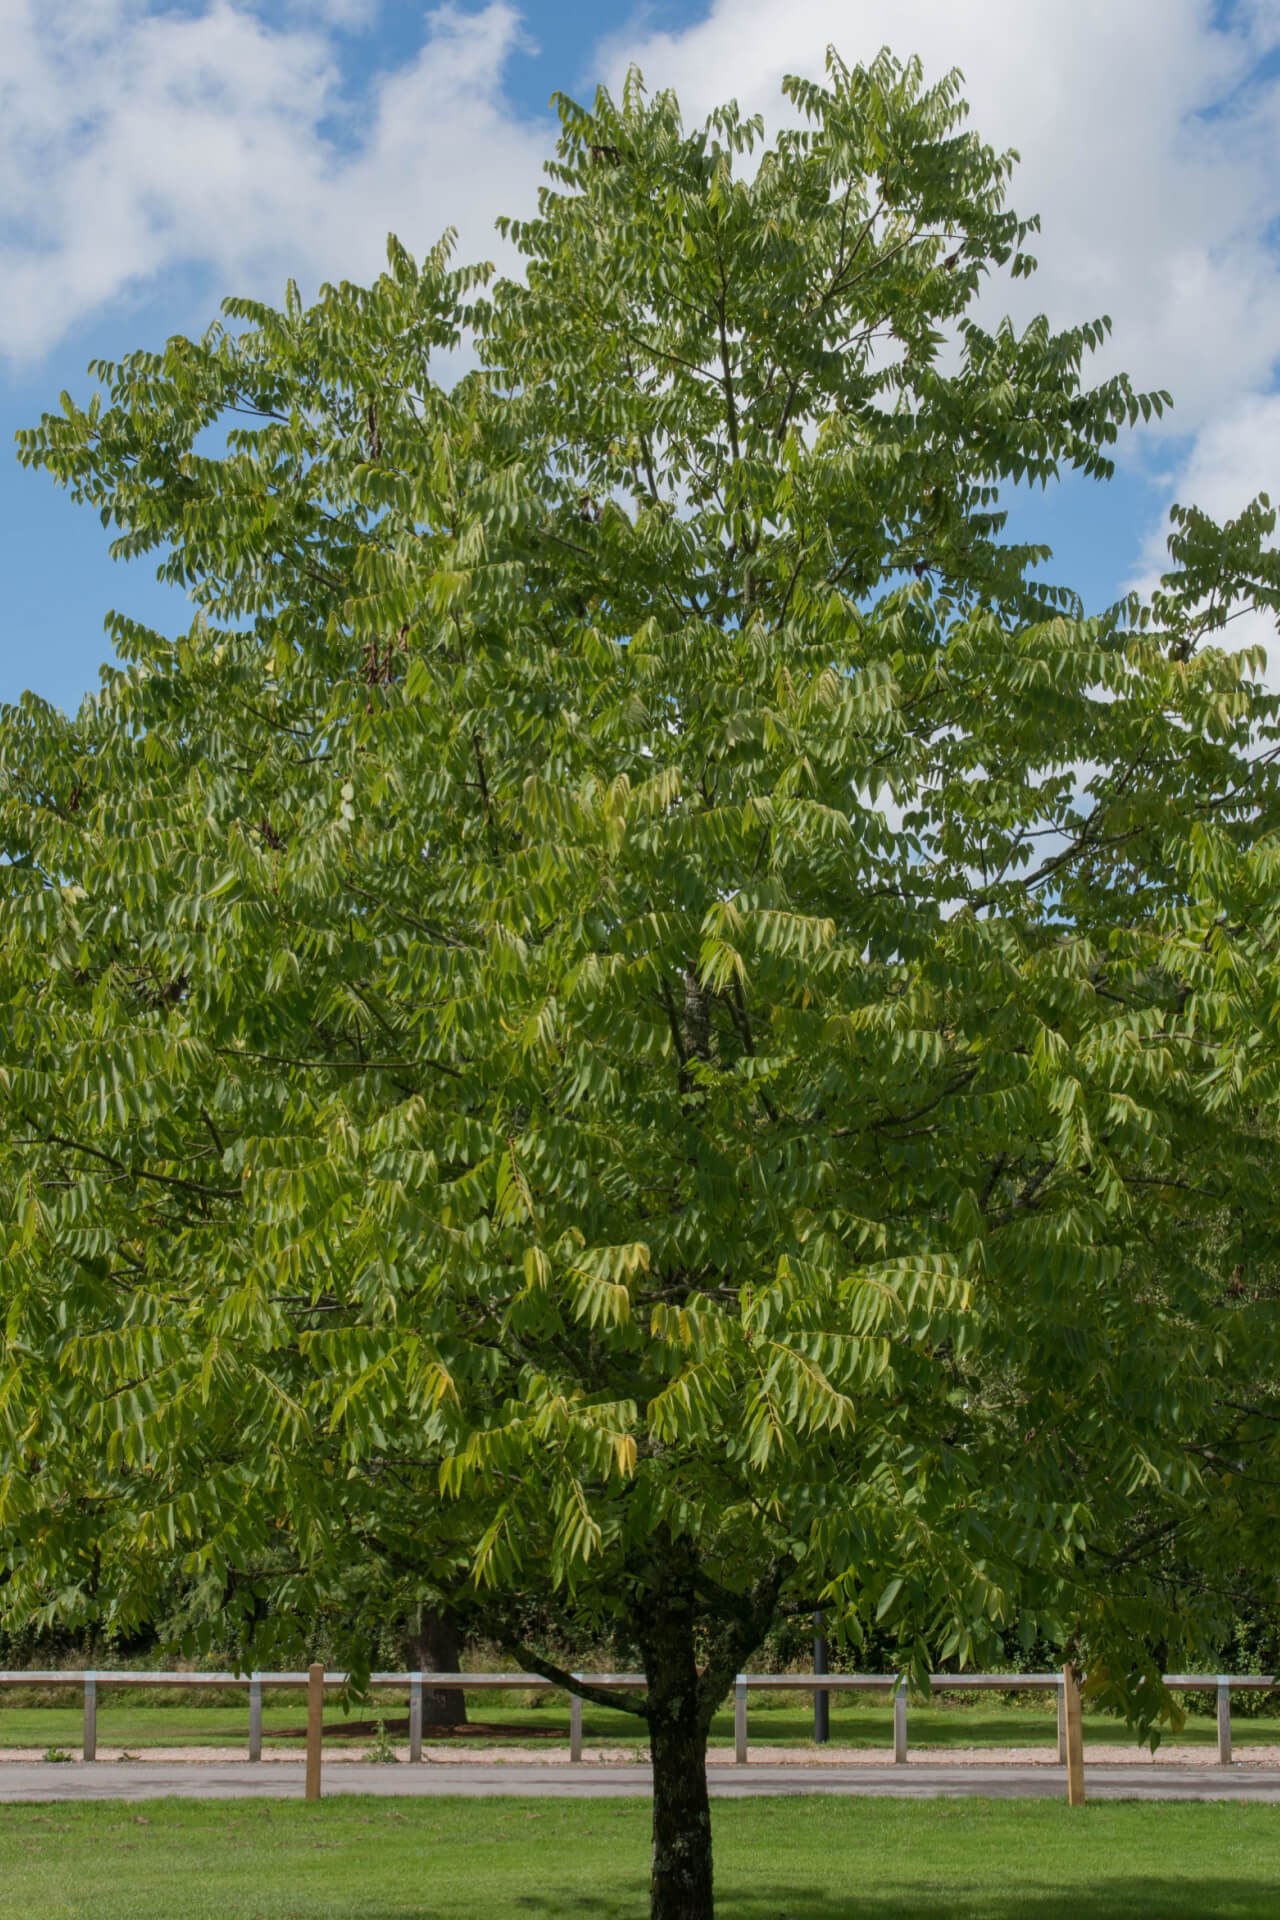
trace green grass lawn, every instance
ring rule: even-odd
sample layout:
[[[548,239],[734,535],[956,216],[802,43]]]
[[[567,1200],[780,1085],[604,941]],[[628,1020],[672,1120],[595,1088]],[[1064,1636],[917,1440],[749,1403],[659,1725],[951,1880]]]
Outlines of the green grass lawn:
[[[167,1701],[139,1689],[115,1689],[99,1684],[98,1733],[100,1747],[198,1746],[245,1748],[248,1729],[248,1701]],[[919,1747],[1056,1745],[1056,1711],[1052,1700],[1012,1707],[980,1698],[971,1704],[911,1706],[908,1717],[909,1743]],[[77,1694],[67,1694],[65,1705],[13,1706],[0,1693],[0,1747],[79,1748],[82,1722]],[[812,1708],[806,1696],[752,1697],[748,1725],[750,1742],[761,1745],[806,1745],[812,1738]],[[482,1694],[469,1703],[472,1714],[488,1724],[539,1729],[530,1746],[568,1741],[569,1711],[564,1700],[493,1704]],[[892,1750],[892,1708],[864,1697],[854,1704],[831,1701],[832,1744]],[[643,1743],[643,1729],[634,1718],[585,1705],[584,1734],[587,1743]],[[300,1689],[292,1696],[269,1693],[264,1705],[264,1736],[267,1741],[305,1724],[305,1700]],[[1246,1718],[1237,1715],[1232,1726],[1236,1745],[1280,1742],[1280,1718]],[[352,1714],[364,1721],[382,1711],[394,1738],[404,1740],[405,1698],[387,1693],[376,1708],[358,1707]],[[1124,1728],[1109,1716],[1085,1715],[1086,1742],[1123,1742]],[[1212,1746],[1217,1738],[1212,1716],[1190,1715],[1179,1742]],[[348,1720],[335,1701],[326,1708],[326,1736],[341,1743]],[[732,1709],[725,1708],[712,1729],[713,1744],[732,1745]],[[464,1735],[447,1738],[448,1747],[489,1745],[492,1741]],[[350,1737],[357,1749],[369,1746],[368,1732]]]
[[[516,1915],[531,1920],[645,1920],[649,1815],[643,1801],[393,1800],[342,1797],[318,1804],[167,1801],[0,1807],[0,1920],[323,1920],[474,1920],[477,1915]],[[753,1799],[714,1807],[720,1920],[1208,1920],[1274,1920],[1280,1883],[1280,1809],[1237,1804],[1112,1803],[1071,1810],[1060,1802],[902,1802],[838,1799]]]

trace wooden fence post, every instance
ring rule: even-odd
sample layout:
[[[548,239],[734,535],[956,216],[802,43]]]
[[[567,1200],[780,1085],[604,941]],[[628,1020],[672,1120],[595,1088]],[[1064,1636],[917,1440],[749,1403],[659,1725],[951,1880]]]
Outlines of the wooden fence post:
[[[95,1761],[97,1742],[97,1677],[95,1672],[85,1672],[83,1684],[83,1718],[82,1753],[84,1761]]]
[[[410,1673],[409,1720],[409,1759],[411,1763],[422,1762],[423,1702],[423,1675],[421,1671]]]
[[[737,1764],[747,1764],[747,1690],[743,1675],[738,1675],[735,1683],[734,1706],[735,1760]]]
[[[1232,1763],[1232,1742],[1229,1676],[1219,1675],[1217,1682],[1217,1724],[1218,1760],[1220,1765],[1230,1767]]]
[[[1082,1714],[1079,1675],[1073,1663],[1068,1663],[1063,1670],[1063,1690],[1065,1706],[1068,1785],[1068,1800],[1071,1807],[1085,1804]]]
[[[907,1761],[907,1691],[905,1681],[900,1681],[895,1691],[893,1700],[894,1714],[893,1721],[894,1763],[906,1765]]]
[[[324,1686],[324,1667],[318,1663],[312,1663],[308,1668],[306,1765],[304,1798],[308,1801],[319,1800],[321,1796],[321,1764]]]
[[[262,1683],[260,1674],[255,1672],[250,1675],[249,1694],[249,1750],[248,1757],[251,1762],[260,1762],[262,1749]]]
[[[583,1745],[583,1702],[581,1696],[575,1693],[570,1695],[570,1761],[576,1763],[581,1762]],[[581,1678],[579,1674],[573,1678]]]
[[[1056,1689],[1057,1711],[1057,1741],[1058,1763],[1065,1766],[1068,1758],[1065,1689],[1064,1681],[1059,1679]]]

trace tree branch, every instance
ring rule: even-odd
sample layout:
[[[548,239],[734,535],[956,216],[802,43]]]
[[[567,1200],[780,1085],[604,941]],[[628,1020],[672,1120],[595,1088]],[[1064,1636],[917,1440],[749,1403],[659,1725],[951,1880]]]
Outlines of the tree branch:
[[[596,1686],[574,1675],[534,1652],[521,1642],[512,1641],[508,1643],[511,1652],[525,1670],[535,1673],[585,1700],[610,1709],[630,1714],[647,1722],[649,1718],[647,1702],[602,1686]]]

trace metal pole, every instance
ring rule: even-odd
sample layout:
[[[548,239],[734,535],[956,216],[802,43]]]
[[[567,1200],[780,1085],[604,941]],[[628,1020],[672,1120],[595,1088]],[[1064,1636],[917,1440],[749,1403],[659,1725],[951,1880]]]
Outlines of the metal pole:
[[[907,1690],[905,1681],[900,1681],[894,1693],[894,1763],[906,1765],[907,1761]]]
[[[250,1675],[249,1700],[250,1723],[249,1728],[249,1761],[260,1762],[262,1749],[262,1682],[259,1674],[255,1672]]]
[[[321,1746],[322,1740],[324,1669],[318,1662],[309,1665],[307,1698],[308,1708],[305,1783],[304,1797],[308,1801],[319,1800],[321,1796]]]
[[[409,1725],[409,1759],[412,1764],[422,1760],[423,1694],[423,1676],[421,1670],[410,1674]]]
[[[1232,1742],[1229,1676],[1219,1675],[1217,1682],[1217,1731],[1219,1764],[1228,1767],[1232,1765]]]
[[[83,1719],[82,1752],[84,1761],[96,1761],[97,1733],[97,1674],[88,1670],[83,1677]]]
[[[830,1737],[830,1696],[826,1689],[817,1689],[814,1694],[814,1718],[813,1737],[815,1744],[828,1744]],[[823,1627],[823,1614],[819,1611],[814,1614],[813,1666],[816,1675],[825,1675],[828,1671],[827,1642]]]
[[[740,1764],[747,1764],[747,1691],[743,1676],[739,1675],[735,1683],[734,1712],[735,1746],[735,1763]]]
[[[583,1733],[583,1703],[580,1695],[572,1694],[570,1698],[570,1761],[576,1763],[582,1761]]]

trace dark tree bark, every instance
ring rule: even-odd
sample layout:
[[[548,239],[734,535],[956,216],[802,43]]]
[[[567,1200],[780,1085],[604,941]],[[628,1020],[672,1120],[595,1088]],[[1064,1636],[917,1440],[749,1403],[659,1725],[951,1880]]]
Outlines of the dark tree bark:
[[[628,1562],[634,1594],[626,1622],[627,1638],[638,1650],[647,1685],[643,1699],[568,1671],[520,1638],[516,1619],[497,1610],[486,1615],[487,1625],[515,1664],[588,1701],[641,1718],[647,1726],[653,1770],[651,1899],[650,1920],[714,1920],[712,1836],[706,1766],[707,1740],[712,1717],[772,1624],[783,1582],[795,1567],[790,1554],[783,1554],[747,1589],[726,1586],[702,1563],[695,1543],[661,1525]]]
[[[695,1660],[694,1560],[676,1544],[662,1560],[659,1582],[634,1626],[648,1683],[647,1703],[653,1778],[651,1920],[714,1920],[712,1841],[706,1770],[706,1747],[710,1713]]]
[[[400,1639],[401,1656],[410,1671],[435,1672],[458,1672],[461,1648],[457,1618],[449,1611],[428,1612],[424,1608]],[[457,1688],[428,1690],[423,1688],[423,1721],[425,1726],[459,1726],[468,1723],[464,1693]]]
[[[707,1730],[696,1711],[691,1715],[657,1715],[650,1723],[650,1737],[653,1773],[651,1920],[714,1920],[712,1840],[706,1769]]]
[[[795,1566],[790,1554],[781,1555],[747,1591],[729,1589],[711,1577],[690,1540],[672,1537],[662,1529],[646,1562],[643,1595],[629,1624],[648,1680],[644,1713],[648,1722],[653,1772],[653,1830],[650,1920],[714,1920],[712,1837],[706,1767],[707,1738],[714,1712],[771,1626],[783,1581]],[[700,1649],[707,1659],[701,1672],[696,1658]]]

